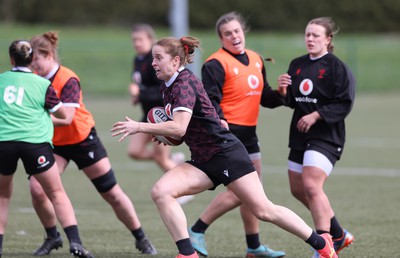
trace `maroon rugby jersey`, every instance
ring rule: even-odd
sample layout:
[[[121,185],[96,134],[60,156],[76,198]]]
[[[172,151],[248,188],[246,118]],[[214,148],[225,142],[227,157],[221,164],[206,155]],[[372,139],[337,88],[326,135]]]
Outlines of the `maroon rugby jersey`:
[[[173,82],[168,87],[166,83],[162,84],[160,89],[163,99],[165,109],[167,114],[172,118],[173,111],[184,111],[192,113],[192,117],[183,139],[190,149],[193,162],[200,163],[207,161],[216,153],[227,147],[231,146],[239,141],[231,132],[222,126],[221,121],[206,92],[201,81],[188,69],[180,69],[179,73]]]

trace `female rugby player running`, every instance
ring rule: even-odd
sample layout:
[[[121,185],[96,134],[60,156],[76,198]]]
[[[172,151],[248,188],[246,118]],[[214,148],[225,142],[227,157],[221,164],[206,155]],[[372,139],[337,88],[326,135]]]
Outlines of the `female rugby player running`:
[[[119,141],[123,140],[131,134],[142,133],[179,137],[183,139],[191,151],[191,160],[176,166],[162,176],[153,187],[151,194],[163,221],[176,244],[179,253],[177,258],[194,258],[198,257],[190,241],[185,214],[176,199],[183,195],[200,193],[208,189],[215,189],[219,184],[223,184],[237,196],[239,200],[247,206],[258,219],[274,224],[304,240],[317,250],[322,257],[327,258],[337,257],[334,251],[331,236],[327,234],[318,235],[298,216],[287,208],[274,204],[268,200],[256,171],[243,144],[228,130],[223,126],[200,80],[189,70],[185,68],[185,64],[192,62],[194,51],[199,45],[199,41],[191,37],[184,37],[180,39],[166,38],[158,40],[154,45],[152,51],[154,68],[158,78],[164,81],[161,88],[166,114],[173,120],[158,124],[138,122],[126,117],[125,121],[116,122],[111,130],[114,136],[122,135]]]

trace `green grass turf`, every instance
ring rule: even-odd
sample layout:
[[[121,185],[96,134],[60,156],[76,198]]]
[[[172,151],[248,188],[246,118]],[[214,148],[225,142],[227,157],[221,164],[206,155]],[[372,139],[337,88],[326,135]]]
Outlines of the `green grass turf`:
[[[50,30],[60,31],[59,54],[62,63],[76,71],[81,78],[82,84],[86,91],[95,94],[115,94],[120,95],[126,93],[128,84],[130,79],[131,61],[134,54],[131,42],[129,28],[103,27],[85,27],[81,28],[49,25],[35,26],[8,24],[0,24],[0,71],[8,70],[10,67],[8,55],[8,47],[13,39],[28,39],[34,35],[43,33]],[[358,82],[358,91],[389,91],[398,90],[398,79],[394,76],[400,69],[400,36],[396,34],[347,34],[344,27],[341,32],[334,38],[335,53],[350,66],[354,73]],[[246,38],[246,46],[256,51],[265,57],[272,57],[276,60],[275,64],[267,63],[269,83],[276,86],[278,76],[287,71],[290,61],[295,57],[305,54],[305,49],[302,31],[297,34],[262,32],[250,32]],[[201,40],[202,50],[196,53],[199,66],[213,52],[219,48],[220,42],[211,27],[209,31],[191,31],[190,34]],[[169,32],[164,28],[155,28],[159,37],[167,36]]]
[[[340,257],[396,257],[398,253],[400,200],[399,195],[400,176],[399,97],[397,74],[400,64],[400,47],[398,35],[345,35],[343,30],[335,39],[336,54],[352,68],[358,80],[356,104],[347,121],[348,138],[343,157],[338,163],[326,186],[327,191],[340,222],[356,236],[356,242],[352,247],[343,251]],[[98,131],[107,149],[119,182],[133,201],[146,232],[160,253],[158,257],[173,257],[177,254],[175,246],[167,232],[149,195],[151,186],[162,173],[152,162],[134,162],[126,156],[126,143],[119,143],[110,136],[109,130],[115,121],[123,119],[126,114],[138,119],[138,110],[131,107],[126,93],[133,53],[130,41],[129,29],[113,28],[77,28],[54,26],[28,26],[1,24],[0,31],[0,70],[4,71],[10,68],[7,49],[12,40],[20,38],[28,39],[33,35],[50,30],[60,30],[60,55],[62,63],[76,71],[81,78],[86,104],[95,116]],[[87,179],[72,164],[62,178],[75,208],[84,244],[98,257],[143,257],[134,250],[134,244],[129,232],[118,222],[111,209],[100,197]],[[258,132],[262,150],[264,170],[263,182],[266,192],[273,202],[284,205],[294,210],[311,225],[310,213],[289,194],[286,172],[288,129],[291,111],[285,107],[270,111],[263,109],[260,113]],[[21,163],[15,177],[15,187],[9,215],[9,221],[4,240],[3,257],[28,257],[38,245],[42,243],[44,232],[32,209],[26,177]],[[286,71],[291,59],[305,53],[302,34],[250,33],[247,38],[247,46],[267,57],[274,57],[276,64],[267,63],[269,82],[275,86],[277,76]],[[207,232],[210,257],[243,257],[245,250],[243,227],[236,209],[215,222]],[[310,249],[302,241],[270,224],[262,223],[260,233],[262,241],[274,248],[286,251],[288,257],[311,257]],[[188,217],[189,225],[193,223],[215,194],[225,188],[219,187],[216,191],[201,193],[195,200],[184,207]],[[219,42],[213,32],[191,32],[202,41],[202,60],[218,48]],[[69,257],[66,242],[64,248],[53,253],[53,257]],[[186,147],[181,146],[174,149],[188,154]],[[166,30],[158,29],[159,36],[167,36]]]
[[[353,233],[356,239],[353,246],[342,251],[341,257],[396,257],[398,253],[397,244],[400,240],[398,232],[400,223],[398,212],[400,208],[399,196],[400,174],[400,162],[398,158],[400,152],[398,108],[398,99],[400,95],[370,95],[360,94],[347,123],[348,139],[343,158],[338,163],[326,186],[330,200],[342,225]],[[118,143],[116,138],[112,138],[109,131],[113,123],[129,115],[134,118],[139,117],[138,109],[130,106],[128,97],[93,97],[84,93],[87,106],[95,117],[99,134],[107,149],[118,180],[120,184],[133,201],[145,231],[160,253],[157,257],[176,257],[176,247],[159,217],[158,213],[149,195],[151,187],[161,174],[160,170],[151,162],[136,162],[129,159],[126,154],[126,142]],[[84,175],[72,164],[63,176],[63,182],[74,206],[84,244],[98,257],[143,257],[134,248],[134,241],[130,234],[115,217],[111,209],[101,198]],[[290,195],[286,173],[286,167],[288,128],[291,112],[286,107],[273,110],[262,109],[258,129],[262,151],[263,163],[263,182],[266,193],[273,202],[286,206],[300,215],[307,223],[312,224],[309,212]],[[4,242],[3,257],[30,257],[31,252],[43,241],[44,232],[31,206],[27,180],[21,163],[14,179],[14,190]],[[246,248],[242,225],[238,210],[234,210],[216,221],[209,229],[206,236],[210,257],[243,257]],[[288,257],[294,258],[311,257],[311,252],[308,246],[299,239],[271,224],[262,223],[260,231],[261,241],[276,249],[286,251]],[[190,225],[195,221],[201,212],[217,193],[225,189],[221,185],[215,192],[208,191],[197,195],[195,199],[184,207]],[[63,249],[53,252],[51,257],[69,257],[67,240]],[[173,151],[182,151],[188,154],[186,146],[178,146]]]

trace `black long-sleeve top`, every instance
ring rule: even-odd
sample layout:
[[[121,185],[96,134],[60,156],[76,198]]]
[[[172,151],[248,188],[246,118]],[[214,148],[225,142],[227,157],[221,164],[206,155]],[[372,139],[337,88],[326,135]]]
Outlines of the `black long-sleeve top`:
[[[337,147],[339,152],[343,149],[346,137],[345,130],[345,118],[351,111],[355,97],[355,80],[350,70],[341,60],[331,53],[329,53],[315,60],[310,59],[309,55],[305,55],[295,59],[291,63],[289,67],[288,73],[291,77],[292,83],[288,88],[287,99],[287,105],[294,109],[290,128],[289,147],[298,150],[304,150],[306,144],[312,142],[318,142],[318,146],[326,143]],[[323,118],[317,121],[306,134],[299,132],[296,126],[300,118],[315,111]]]

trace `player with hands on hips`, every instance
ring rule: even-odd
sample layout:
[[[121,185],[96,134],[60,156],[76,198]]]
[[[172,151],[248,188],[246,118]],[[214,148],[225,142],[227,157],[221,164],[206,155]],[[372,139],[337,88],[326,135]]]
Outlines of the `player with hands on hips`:
[[[13,176],[17,168],[18,160],[22,160],[26,172],[31,180],[34,179],[41,188],[48,201],[55,211],[54,220],[58,220],[67,236],[70,244],[70,254],[76,257],[87,258],[95,257],[82,246],[76,219],[72,205],[65,191],[60,178],[59,170],[54,158],[52,146],[53,126],[50,113],[56,118],[64,120],[67,116],[67,112],[50,81],[32,73],[30,67],[35,55],[31,43],[24,40],[15,40],[9,47],[9,57],[13,67],[10,71],[0,74],[0,165],[0,258],[2,255],[3,237],[6,225],[9,206],[13,188]]]
[[[122,121],[116,122],[111,129],[113,136],[121,136],[119,140],[124,140],[127,136],[140,132],[152,135],[164,135],[182,138],[189,147],[192,159],[176,166],[167,172],[156,182],[151,191],[151,195],[157,207],[161,217],[176,245],[179,253],[177,258],[194,258],[198,257],[190,241],[186,217],[182,208],[175,198],[181,196],[215,189],[218,185],[223,184],[237,196],[241,202],[249,208],[255,217],[266,222],[270,222],[295,235],[305,241],[318,251],[322,258],[337,258],[333,248],[332,240],[329,234],[318,235],[298,216],[289,209],[272,203],[265,194],[262,184],[245,148],[241,141],[222,125],[221,121],[206,92],[201,81],[189,70],[184,66],[192,61],[195,47],[199,47],[199,41],[191,37],[184,37],[180,39],[166,38],[158,40],[154,45],[152,51],[154,68],[158,78],[164,81],[161,87],[165,111],[172,120],[161,123],[145,123],[133,121],[127,117]]]
[[[349,68],[337,57],[333,53],[333,36],[337,32],[334,21],[329,16],[312,19],[307,25],[305,31],[305,44],[308,53],[291,61],[288,73],[278,76],[279,92],[286,97],[286,105],[294,110],[290,127],[288,167],[289,182],[292,195],[302,203],[310,210],[317,233],[322,234],[328,234],[332,236],[336,253],[340,252],[343,248],[349,246],[354,240],[353,235],[341,226],[330,203],[327,195],[324,191],[324,186],[336,163],[342,155],[346,136],[345,129],[345,119],[352,109],[355,96],[355,80]],[[314,257],[318,257],[319,253],[315,252]]]

